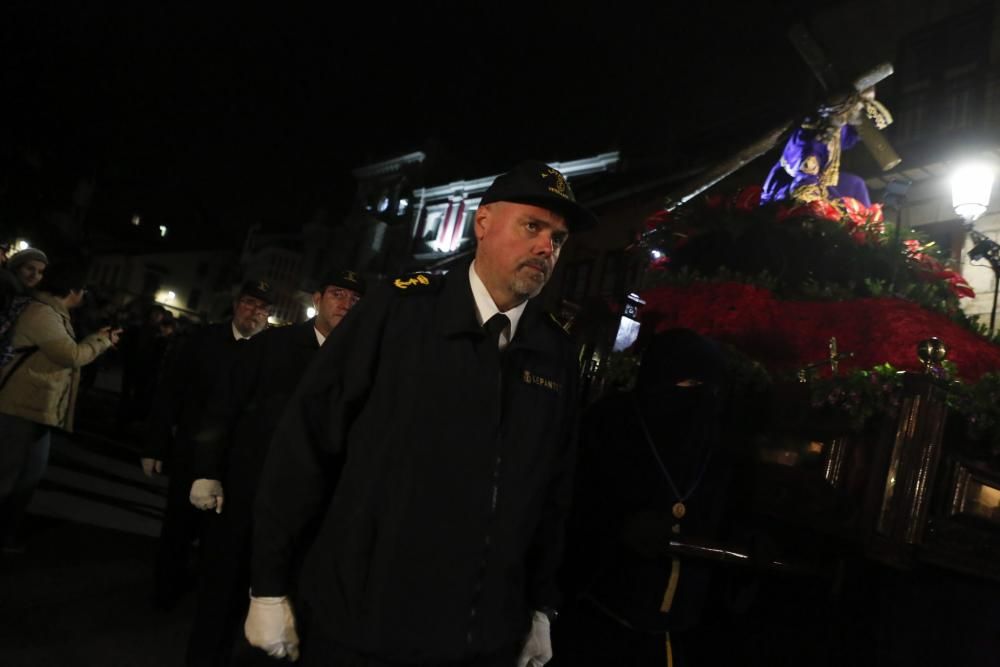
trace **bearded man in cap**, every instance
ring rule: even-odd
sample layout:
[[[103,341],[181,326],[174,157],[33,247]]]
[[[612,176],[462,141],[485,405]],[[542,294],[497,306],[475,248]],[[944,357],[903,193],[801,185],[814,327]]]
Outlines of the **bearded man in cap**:
[[[330,335],[365,293],[365,282],[358,272],[334,269],[321,280],[312,296],[316,316],[302,324],[273,328],[256,337],[241,349],[228,376],[217,386],[195,440],[195,478],[190,489],[190,503],[199,510],[212,510],[207,522],[206,546],[198,608],[188,647],[187,665],[229,665],[235,640],[241,639],[240,625],[247,612],[250,571],[252,507],[268,446],[285,406],[313,358]],[[242,658],[243,647],[236,652]]]
[[[166,361],[147,424],[141,464],[146,476],[164,472],[169,475],[167,504],[162,526],[154,578],[154,605],[169,609],[182,593],[193,584],[189,565],[192,543],[201,536],[203,519],[200,512],[190,505],[188,496],[195,474],[195,437],[212,391],[221,378],[227,375],[240,345],[264,330],[274,297],[272,286],[262,279],[245,282],[233,303],[233,315],[230,320],[206,326],[182,341]]]
[[[245,627],[248,640],[273,656],[298,657],[298,630],[303,631],[302,654],[305,664],[510,666],[543,665],[551,656],[548,628],[559,602],[553,578],[561,555],[573,464],[577,362],[568,334],[532,300],[548,282],[568,234],[596,222],[593,215],[577,203],[562,173],[544,164],[530,161],[497,178],[484,195],[474,217],[477,246],[474,261],[443,276],[414,275],[393,280],[368,297],[321,350],[285,412],[270,449],[255,508],[251,603]],[[317,524],[300,573],[293,572],[305,538]]]

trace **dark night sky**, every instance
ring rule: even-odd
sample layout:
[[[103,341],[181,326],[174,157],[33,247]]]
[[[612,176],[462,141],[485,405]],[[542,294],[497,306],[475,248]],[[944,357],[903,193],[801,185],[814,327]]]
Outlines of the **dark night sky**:
[[[777,80],[807,76],[784,37],[784,29],[796,16],[793,4],[775,1],[748,6],[706,1],[693,8],[582,4],[532,5],[425,2],[402,8],[380,2],[301,13],[270,3],[265,7],[218,9],[213,2],[178,8],[172,3],[67,3],[44,10],[35,3],[7,4],[1,20],[4,160],[8,174],[28,170],[45,181],[43,198],[69,199],[79,177],[95,177],[97,188],[89,216],[95,225],[112,229],[134,213],[174,225],[182,241],[188,231],[224,233],[256,219],[297,227],[321,205],[341,217],[353,192],[352,167],[437,144],[461,166],[455,177],[474,177],[502,170],[523,156],[562,161],[616,148],[636,153],[666,151],[721,118],[771,118],[784,103]]]

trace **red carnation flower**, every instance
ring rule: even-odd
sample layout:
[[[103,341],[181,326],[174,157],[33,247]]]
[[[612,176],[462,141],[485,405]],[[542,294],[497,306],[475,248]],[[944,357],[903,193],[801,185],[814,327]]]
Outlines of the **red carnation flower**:
[[[838,221],[842,218],[840,211],[828,201],[824,200],[815,200],[808,203],[808,210],[816,217],[834,221]]]
[[[742,212],[751,212],[759,207],[762,190],[761,185],[751,185],[745,187],[738,192],[734,198],[732,206],[734,210]]]
[[[869,212],[867,208],[857,200],[851,197],[842,197],[841,202],[844,210],[849,221],[856,226],[864,225],[869,217]]]

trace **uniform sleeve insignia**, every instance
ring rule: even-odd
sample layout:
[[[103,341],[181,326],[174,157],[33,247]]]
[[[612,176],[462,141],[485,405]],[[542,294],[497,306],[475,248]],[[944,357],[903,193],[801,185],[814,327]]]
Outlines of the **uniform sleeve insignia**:
[[[393,281],[393,285],[400,290],[407,290],[411,288],[422,289],[429,287],[432,283],[431,277],[425,274],[414,274],[408,277],[403,277],[397,278]]]

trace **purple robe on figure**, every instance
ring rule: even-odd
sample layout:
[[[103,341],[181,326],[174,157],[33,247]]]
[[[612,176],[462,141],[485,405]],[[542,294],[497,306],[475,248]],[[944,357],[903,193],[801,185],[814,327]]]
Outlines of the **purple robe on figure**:
[[[829,167],[831,147],[818,136],[822,129],[804,126],[796,130],[788,140],[778,163],[774,165],[764,184],[760,201],[761,205],[793,199],[796,191],[803,187],[824,185],[820,180]],[[871,205],[868,189],[863,179],[856,175],[839,171],[839,154],[835,168],[839,172],[835,181],[826,183],[826,199],[831,200],[851,196],[867,207]],[[859,136],[856,129],[849,124],[841,127],[839,152],[848,150],[857,143]]]

